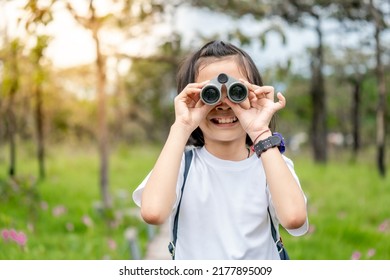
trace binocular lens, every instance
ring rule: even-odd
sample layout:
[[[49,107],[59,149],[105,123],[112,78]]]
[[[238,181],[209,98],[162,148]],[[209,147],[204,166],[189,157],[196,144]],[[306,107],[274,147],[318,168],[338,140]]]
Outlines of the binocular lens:
[[[229,90],[229,98],[232,102],[239,103],[243,101],[247,98],[247,90],[245,86],[241,84],[234,84],[236,85],[232,85]]]
[[[221,97],[219,89],[213,86],[207,86],[206,88],[202,90],[201,97],[203,101],[207,104],[212,105],[218,103]]]

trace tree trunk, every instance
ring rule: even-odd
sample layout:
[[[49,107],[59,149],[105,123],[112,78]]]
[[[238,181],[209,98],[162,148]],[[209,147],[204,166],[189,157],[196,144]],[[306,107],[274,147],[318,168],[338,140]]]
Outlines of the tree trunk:
[[[323,75],[322,71],[323,65],[323,52],[322,33],[320,25],[320,21],[317,17],[317,27],[316,29],[318,37],[318,45],[316,51],[313,55],[311,64],[312,72],[312,76],[310,90],[311,99],[312,101],[313,115],[311,127],[311,138],[314,155],[314,160],[317,162],[327,162],[327,127],[326,120],[327,116],[326,111],[326,98]]]
[[[89,0],[89,16],[84,18],[77,15],[77,14],[68,1],[67,6],[69,11],[79,23],[87,29],[91,31],[94,42],[95,43],[96,61],[97,107],[97,116],[98,120],[97,129],[98,146],[100,163],[99,174],[99,186],[104,210],[111,208],[111,199],[109,194],[108,185],[109,156],[108,147],[108,132],[106,116],[106,99],[105,88],[106,84],[105,63],[100,47],[100,41],[98,35],[102,18],[96,17],[95,9],[93,4],[94,0]]]
[[[7,131],[9,142],[9,150],[10,162],[8,172],[8,176],[12,177],[16,176],[16,141],[15,137],[16,131],[16,120],[15,115],[13,111],[13,99],[14,93],[10,92],[10,100],[7,111],[6,118]]]
[[[100,42],[98,36],[98,30],[93,28],[93,37],[95,42],[96,48],[97,86],[97,94],[98,98],[97,102],[98,106],[98,137],[99,145],[100,167],[100,189],[102,197],[104,210],[111,208],[111,201],[108,188],[108,169],[109,165],[108,148],[108,133],[106,115],[106,103],[105,86],[106,82],[105,71],[105,66],[104,59],[101,53],[100,46]]]
[[[379,38],[380,32],[377,27],[376,31],[375,38],[377,46],[376,49],[376,56],[377,64],[376,71],[378,87],[378,103],[376,119],[377,121],[377,162],[378,170],[381,176],[384,177],[386,176],[385,151],[385,142],[386,131],[385,127],[386,105],[386,89],[384,72],[384,68],[381,59],[381,53],[380,40]]]
[[[361,89],[361,84],[360,80],[356,79],[358,80],[353,80],[353,91],[352,112],[352,121],[353,149],[353,157],[355,157],[356,158],[358,153],[360,149],[360,107],[361,93],[360,95]]]
[[[375,7],[372,0],[370,0],[370,10],[374,20],[375,26],[375,32],[376,54],[376,72],[378,88],[378,103],[376,119],[377,121],[377,133],[376,137],[377,151],[377,165],[379,173],[382,177],[386,177],[385,151],[386,135],[385,123],[386,113],[386,91],[385,76],[384,67],[382,61],[382,50],[380,37],[383,27],[382,20]]]
[[[10,81],[11,85],[9,95],[9,102],[7,107],[6,120],[7,130],[9,141],[10,149],[9,153],[10,159],[10,163],[8,171],[9,176],[12,177],[16,176],[16,117],[14,111],[14,99],[19,87],[19,83],[18,58],[17,60],[18,45],[13,43],[11,45],[11,54],[10,77],[11,77]]]
[[[40,85],[38,84],[36,87],[36,107],[35,112],[36,118],[37,140],[37,155],[39,170],[39,178],[44,180],[45,176],[45,156],[44,133],[44,126],[43,103],[43,96],[42,90]]]

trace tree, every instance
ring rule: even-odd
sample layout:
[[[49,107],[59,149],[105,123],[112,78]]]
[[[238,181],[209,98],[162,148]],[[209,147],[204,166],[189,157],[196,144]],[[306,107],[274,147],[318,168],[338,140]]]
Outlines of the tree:
[[[361,42],[358,48],[350,47],[339,47],[339,53],[334,55],[328,59],[329,65],[333,68],[334,76],[336,77],[339,87],[346,83],[350,85],[351,91],[351,101],[350,122],[348,119],[348,123],[351,123],[352,145],[352,155],[355,160],[361,148],[361,128],[362,106],[363,84],[366,78],[370,74],[369,61],[371,56],[362,50],[360,46],[364,42]],[[343,104],[344,111],[345,111],[345,105]]]
[[[33,79],[33,86],[34,84],[33,92],[35,99],[35,114],[37,143],[37,154],[39,169],[39,178],[42,179],[45,177],[45,145],[44,122],[45,118],[44,109],[44,96],[42,85],[45,79],[45,73],[42,66],[44,58],[44,52],[49,43],[50,37],[44,34],[40,34],[38,31],[48,25],[53,20],[51,9],[54,3],[54,0],[50,0],[43,5],[36,0],[28,0],[24,7],[26,14],[21,16],[20,23],[21,25],[25,25],[26,30],[31,39],[34,39],[35,44],[30,51],[31,60],[34,66]]]
[[[311,54],[311,75],[310,94],[312,102],[312,121],[310,131],[312,145],[314,154],[314,158],[316,162],[327,162],[327,136],[328,132],[327,123],[327,116],[326,93],[323,70],[324,66],[324,33],[322,27],[323,21],[328,18],[333,6],[333,1],[302,1],[290,0],[279,2],[276,6],[275,12],[289,23],[307,28],[312,28],[317,36],[317,43]],[[310,20],[314,22],[314,25],[310,24]]]
[[[8,170],[8,175],[12,177],[16,176],[16,153],[17,149],[16,144],[16,140],[17,126],[15,110],[15,97],[19,90],[19,59],[21,47],[18,39],[14,39],[8,44],[6,44],[7,47],[3,51],[3,56],[7,56],[8,58],[6,61],[4,58],[3,82],[1,91],[5,101],[5,120],[9,142],[10,151],[9,152],[10,158],[10,162]],[[5,39],[8,40],[7,36]]]
[[[45,133],[44,129],[45,125],[44,100],[44,93],[42,84],[44,83],[45,79],[45,72],[41,65],[41,61],[44,56],[44,51],[48,45],[48,36],[42,35],[37,37],[37,42],[35,46],[31,51],[31,58],[35,67],[33,74],[34,84],[33,92],[35,97],[35,118],[36,122],[37,142],[37,154],[39,166],[39,178],[41,179],[45,178]]]
[[[95,63],[96,67],[96,87],[97,97],[98,119],[98,131],[97,131],[99,147],[100,167],[100,190],[102,197],[103,205],[104,209],[108,209],[112,207],[112,203],[108,188],[109,185],[108,180],[109,156],[108,145],[108,135],[106,111],[106,95],[105,91],[106,83],[106,62],[101,50],[101,44],[99,36],[100,29],[101,29],[104,22],[104,17],[97,15],[93,1],[91,0],[88,6],[88,12],[86,16],[80,16],[69,2],[67,2],[67,9],[72,14],[76,21],[91,32],[95,44],[95,48],[96,59]]]
[[[102,37],[102,32],[109,30],[120,30],[125,33],[126,39],[132,39],[134,34],[138,34],[140,27],[144,30],[148,28],[150,24],[149,20],[153,20],[155,15],[163,12],[163,6],[157,1],[127,1],[123,0],[119,1],[112,1],[112,10],[103,13],[98,11],[99,1],[88,0],[87,3],[87,11],[86,15],[80,15],[68,0],[66,6],[68,10],[74,18],[81,26],[90,31],[95,45],[96,84],[98,117],[98,133],[97,131],[99,145],[100,167],[100,190],[102,197],[104,210],[112,207],[112,203],[109,192],[109,179],[108,175],[109,167],[108,127],[107,120],[106,75],[107,67],[106,62],[107,56],[115,57],[118,50],[115,46],[110,48],[108,43],[104,44]],[[105,46],[106,53],[102,50]],[[87,2],[83,1],[84,5]],[[112,51],[112,53],[107,52]]]
[[[388,30],[390,19],[390,12],[388,9],[389,2],[385,0],[372,0],[366,1],[360,0],[356,0],[352,2],[345,2],[338,3],[340,12],[339,18],[347,22],[347,20],[360,23],[367,22],[373,27],[374,33],[372,37],[375,44],[373,47],[375,56],[375,73],[377,81],[378,99],[377,106],[376,125],[377,123],[376,132],[377,160],[377,166],[379,174],[384,177],[386,174],[385,153],[386,141],[386,123],[385,121],[387,112],[386,103],[386,91],[385,72],[383,62],[383,56],[385,48],[382,42],[383,38],[382,35],[387,28]]]
[[[386,114],[386,88],[384,67],[382,62],[383,48],[381,42],[381,34],[387,26],[384,20],[384,13],[382,13],[379,4],[377,7],[374,3],[373,0],[369,0],[369,6],[370,16],[372,17],[372,21],[375,27],[375,46],[376,68],[376,73],[378,88],[378,99],[377,122],[377,165],[380,175],[385,176],[386,174],[385,158],[386,130],[385,120]],[[382,6],[386,5],[383,1]]]

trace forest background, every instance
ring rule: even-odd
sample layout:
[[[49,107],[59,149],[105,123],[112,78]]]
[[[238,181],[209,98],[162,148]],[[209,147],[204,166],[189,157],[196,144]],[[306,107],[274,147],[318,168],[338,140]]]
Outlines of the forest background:
[[[166,137],[174,118],[173,103],[177,67],[186,55],[211,39],[227,40],[244,48],[254,59],[265,81],[286,95],[287,107],[278,114],[278,131],[282,132],[287,142],[287,155],[294,160],[298,174],[309,200],[310,233],[302,239],[284,238],[296,259],[390,259],[390,212],[387,207],[390,195],[386,148],[388,144],[390,39],[390,4],[386,0],[350,0],[337,2],[324,0],[270,1],[135,0],[79,1],[64,0],[18,1],[1,1],[0,60],[0,211],[0,259],[117,259],[142,257],[155,229],[147,226],[140,220],[131,200],[131,193],[151,168]],[[81,34],[65,42],[59,40],[59,32]],[[135,243],[123,234],[133,228],[137,234]]]

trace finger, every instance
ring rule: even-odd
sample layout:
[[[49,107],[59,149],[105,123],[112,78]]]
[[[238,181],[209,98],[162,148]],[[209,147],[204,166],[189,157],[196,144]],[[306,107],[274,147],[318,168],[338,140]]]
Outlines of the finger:
[[[250,109],[251,105],[251,103],[249,98],[247,98],[247,99],[239,103],[238,105],[242,108],[246,110]]]
[[[207,80],[202,82],[196,83],[190,83],[185,87],[188,88],[203,88],[206,84],[210,82],[210,80]]]
[[[250,92],[252,91],[253,92],[260,87],[257,85],[252,84],[245,80],[241,79],[239,80],[247,87]]]
[[[209,81],[208,80],[200,83],[190,83],[184,88],[180,94],[186,95],[191,94],[199,94],[201,90]]]
[[[187,98],[188,98],[195,101],[196,102],[200,99],[200,95],[201,89],[195,88],[197,89],[193,88],[187,91]]]
[[[184,88],[182,92],[183,94],[183,98],[187,98],[186,103],[193,105],[190,107],[195,107],[200,98],[200,93],[202,89],[209,81],[210,80],[208,80],[198,83],[191,83],[189,84]],[[188,100],[189,98],[190,100],[190,101]]]
[[[249,91],[248,95],[248,99],[251,101],[255,99],[257,99],[257,98],[254,92],[253,91]]]
[[[196,95],[188,94],[186,100],[185,98],[185,103],[186,103],[188,107],[195,107],[199,99],[199,98],[200,97],[196,98]]]
[[[270,86],[260,86],[253,84],[249,83],[249,82],[242,79],[239,80],[246,85],[249,91],[249,97],[251,101],[254,97],[260,99],[265,97],[270,100],[274,101],[274,87]]]
[[[200,93],[199,95],[200,89],[194,88],[189,89],[185,88],[180,94],[176,96],[174,101],[175,105],[175,107],[178,106],[183,106],[183,105],[188,108],[194,108],[196,105],[200,98]]]
[[[258,98],[265,97],[270,100],[274,101],[274,87],[270,86],[264,86],[257,88],[254,92],[255,94]]]
[[[277,93],[278,103],[280,107],[280,109],[284,108],[286,105],[286,99],[282,93],[279,92]]]
[[[203,81],[205,82],[197,83],[190,83],[177,95],[181,97],[186,97],[192,94],[192,95],[196,95],[200,93],[201,89],[205,86],[204,85],[208,83],[208,81]]]

